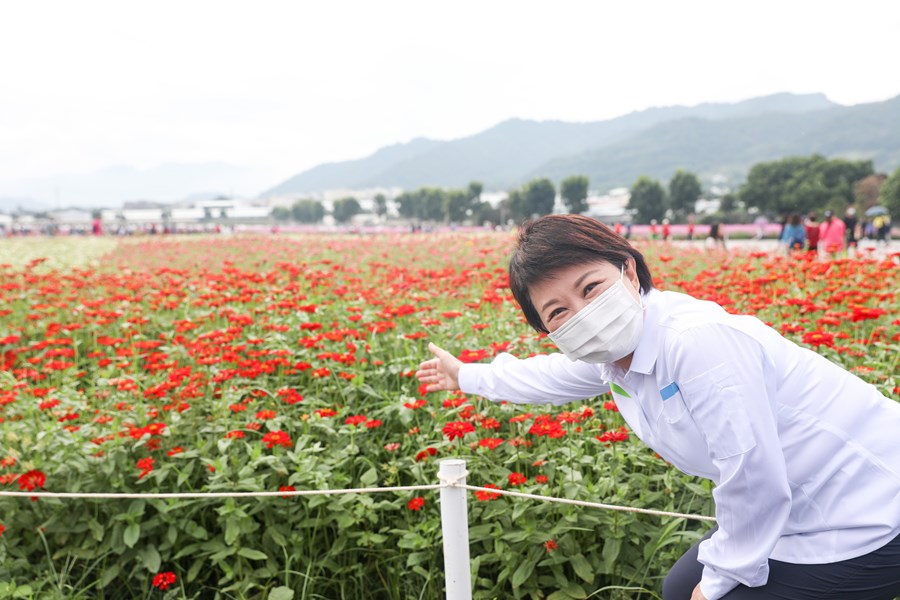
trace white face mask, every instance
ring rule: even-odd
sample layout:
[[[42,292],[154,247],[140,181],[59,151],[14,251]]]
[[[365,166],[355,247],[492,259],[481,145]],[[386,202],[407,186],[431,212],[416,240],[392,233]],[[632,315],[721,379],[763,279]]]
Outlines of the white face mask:
[[[549,334],[550,338],[571,361],[579,360],[590,363],[608,363],[616,361],[626,356],[635,350],[641,337],[643,326],[643,307],[624,283],[624,267],[619,281],[606,290],[579,311],[558,329]]]

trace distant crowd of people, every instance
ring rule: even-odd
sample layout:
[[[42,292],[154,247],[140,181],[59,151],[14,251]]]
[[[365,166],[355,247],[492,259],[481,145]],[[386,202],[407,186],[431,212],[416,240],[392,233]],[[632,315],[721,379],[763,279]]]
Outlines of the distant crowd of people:
[[[890,215],[886,213],[859,220],[855,207],[848,207],[843,217],[839,218],[830,210],[825,211],[823,220],[819,223],[816,212],[810,212],[805,218],[798,213],[791,213],[783,222],[779,240],[786,251],[806,251],[821,254],[827,258],[856,247],[860,239],[875,240],[886,245],[891,241],[891,224]]]

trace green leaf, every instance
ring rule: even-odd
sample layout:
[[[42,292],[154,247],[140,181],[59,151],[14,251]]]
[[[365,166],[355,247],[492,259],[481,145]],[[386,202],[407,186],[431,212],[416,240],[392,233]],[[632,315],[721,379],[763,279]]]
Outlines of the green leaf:
[[[139,554],[144,564],[151,573],[155,573],[159,571],[161,563],[161,558],[159,553],[155,547],[151,546],[147,546],[140,551]]]
[[[13,593],[13,598],[31,598],[34,593],[31,587],[27,585],[16,587]]]
[[[367,471],[360,477],[360,481],[363,486],[369,487],[373,485],[377,481],[378,477],[376,469],[373,467]]]
[[[101,588],[105,588],[120,574],[121,568],[118,563],[113,563],[103,570],[102,576],[100,578],[100,584]]]
[[[611,573],[619,555],[621,547],[621,540],[617,538],[607,538],[603,548],[602,555],[604,561],[604,565],[607,573]]]
[[[226,520],[225,533],[225,543],[230,546],[236,541],[240,533],[240,521],[235,518],[229,518]]]
[[[595,576],[593,569],[590,564],[582,554],[576,554],[570,558],[570,562],[577,576],[587,583],[592,583]]]
[[[248,548],[241,548],[238,552],[239,555],[252,560],[264,560],[268,557],[266,554],[260,551]]]
[[[284,586],[280,586],[272,589],[268,595],[267,600],[293,600],[294,594],[292,589]]]
[[[124,532],[123,540],[126,546],[130,548],[134,546],[137,542],[140,536],[140,525],[137,523],[130,523],[126,528]]]
[[[522,562],[514,572],[511,579],[511,584],[513,588],[517,588],[530,578],[536,565],[536,560],[529,557]]]
[[[104,536],[105,531],[103,527],[99,522],[94,519],[90,519],[87,524],[90,530],[92,535],[97,542],[102,541]]]

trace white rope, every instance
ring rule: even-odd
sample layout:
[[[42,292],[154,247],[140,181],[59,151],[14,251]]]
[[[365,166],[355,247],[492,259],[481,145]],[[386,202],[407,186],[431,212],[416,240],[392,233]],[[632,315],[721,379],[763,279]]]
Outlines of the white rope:
[[[324,490],[295,490],[273,491],[243,492],[192,492],[170,493],[100,493],[78,492],[50,492],[0,491],[0,496],[19,497],[86,499],[181,499],[276,497],[323,495],[358,494],[404,491],[434,490],[442,487],[439,483],[429,485],[346,489]]]
[[[188,492],[166,493],[98,493],[84,492],[0,491],[0,497],[54,498],[63,499],[202,499],[227,498],[284,497],[322,495],[358,494],[433,490],[445,487],[460,487],[469,491],[477,491],[541,501],[573,505],[584,507],[706,521],[715,521],[714,517],[600,503],[532,494],[501,489],[467,485],[463,483],[469,472],[465,472],[451,478],[438,473],[441,484],[388,487],[317,490],[295,490],[244,492]]]
[[[639,513],[660,516],[665,516],[706,521],[715,521],[715,517],[698,515],[623,506],[553,497],[499,489],[466,485],[460,486],[470,491],[480,491],[494,494],[505,495],[548,502],[567,504],[591,508],[595,508],[618,511]]]

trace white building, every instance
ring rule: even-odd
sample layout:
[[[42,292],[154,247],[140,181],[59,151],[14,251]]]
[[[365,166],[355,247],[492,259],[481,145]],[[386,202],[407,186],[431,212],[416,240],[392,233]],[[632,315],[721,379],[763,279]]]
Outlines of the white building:
[[[621,222],[626,223],[631,221],[631,214],[628,212],[627,207],[630,200],[630,191],[626,188],[615,188],[602,195],[595,192],[590,192],[587,199],[588,209],[584,214],[591,217],[607,223]]]

